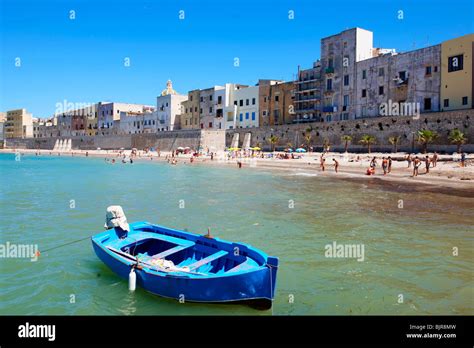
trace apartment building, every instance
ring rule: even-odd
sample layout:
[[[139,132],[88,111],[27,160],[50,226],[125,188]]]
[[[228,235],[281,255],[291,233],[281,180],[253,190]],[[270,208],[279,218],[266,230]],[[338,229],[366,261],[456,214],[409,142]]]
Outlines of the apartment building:
[[[6,112],[6,120],[4,124],[4,130],[5,138],[26,138],[33,137],[33,125],[32,114],[27,112],[25,108],[21,109],[11,110]]]

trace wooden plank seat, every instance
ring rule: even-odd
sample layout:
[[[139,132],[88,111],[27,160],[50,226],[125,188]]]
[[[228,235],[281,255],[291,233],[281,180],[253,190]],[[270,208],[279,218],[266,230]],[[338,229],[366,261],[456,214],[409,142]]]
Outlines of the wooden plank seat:
[[[248,262],[248,258],[247,260],[240,264],[225,272],[226,273],[232,273],[256,268],[255,267],[255,265]]]
[[[195,270],[204,265],[211,262],[228,254],[228,252],[226,251],[221,250],[204,258],[193,263],[187,266],[190,270],[191,271]]]
[[[151,259],[163,259],[168,256],[172,254],[176,253],[180,251],[188,248],[192,246],[193,245],[179,245],[164,251],[158,254],[151,256]]]

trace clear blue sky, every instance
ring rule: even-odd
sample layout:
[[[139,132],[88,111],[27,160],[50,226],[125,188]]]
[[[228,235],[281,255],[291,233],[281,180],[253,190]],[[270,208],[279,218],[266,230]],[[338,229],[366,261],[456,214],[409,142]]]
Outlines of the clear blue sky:
[[[445,40],[473,32],[474,5],[472,0],[443,1],[437,0],[363,0],[359,1],[273,0],[210,1],[202,0],[113,0],[108,1],[64,0],[0,0],[0,111],[25,107],[37,117],[48,117],[54,113],[56,103],[65,101],[74,102],[119,101],[154,105],[158,94],[164,88],[167,78],[172,79],[175,90],[184,94],[189,90],[229,82],[255,84],[259,78],[292,80],[299,66],[308,67],[320,56],[320,38],[357,26],[374,31],[374,45],[404,51],[439,43]],[[288,20],[288,10],[295,10],[295,20]],[[69,10],[75,10],[76,20],[69,20]],[[180,9],[185,11],[185,20],[178,19]],[[399,9],[404,11],[404,20],[397,19]],[[123,64],[126,57],[130,58],[131,66],[127,68]],[[234,57],[240,58],[240,67],[234,67]],[[21,67],[14,67],[17,56],[21,59]]]

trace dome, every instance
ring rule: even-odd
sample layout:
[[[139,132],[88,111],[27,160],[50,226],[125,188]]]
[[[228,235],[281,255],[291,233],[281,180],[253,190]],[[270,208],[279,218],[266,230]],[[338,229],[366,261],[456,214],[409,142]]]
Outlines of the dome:
[[[171,95],[175,95],[178,93],[172,88],[172,84],[171,80],[168,80],[166,85],[166,89],[165,89],[161,92],[161,96]]]

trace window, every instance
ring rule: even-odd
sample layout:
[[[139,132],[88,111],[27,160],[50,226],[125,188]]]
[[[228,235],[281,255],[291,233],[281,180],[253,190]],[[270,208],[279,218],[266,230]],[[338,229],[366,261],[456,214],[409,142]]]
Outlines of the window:
[[[252,98],[252,105],[255,105],[256,103],[256,98]]]
[[[193,96],[191,94],[190,99],[191,102],[193,100]]]
[[[328,66],[329,68],[333,68],[333,63],[334,65],[333,60],[333,58],[329,58],[328,61]]]
[[[349,75],[344,75],[344,86],[348,86],[349,84]]]
[[[264,103],[268,102],[267,101],[267,97],[264,97]]]
[[[368,90],[364,89],[363,88],[361,97],[364,98],[367,96],[367,91]]]
[[[342,116],[342,120],[348,120],[349,118],[349,114],[347,113],[343,113]]]
[[[238,101],[236,99],[234,102],[235,107],[236,106],[238,105]]]
[[[424,110],[431,110],[431,98],[424,98]]]
[[[349,95],[344,95],[343,98],[343,104],[344,106],[348,106],[349,104]]]
[[[200,102],[203,102],[203,97],[200,97]]]
[[[202,108],[200,108],[200,114],[202,114]]]
[[[383,95],[384,93],[384,86],[379,86],[379,95]]]
[[[249,103],[249,99],[246,99],[246,104],[248,107]]]
[[[209,122],[209,128],[210,128],[214,127],[212,126],[212,122]]]
[[[326,120],[327,122],[331,122],[332,118],[331,114],[330,116],[329,114],[327,117],[326,115]]]
[[[328,90],[332,90],[332,79],[327,79],[327,84],[326,89]]]
[[[449,107],[449,99],[444,99],[444,107]]]
[[[245,119],[248,120],[249,118],[249,113],[247,112],[245,116]]]
[[[434,72],[437,72],[438,70],[438,66],[435,66],[434,68]]]
[[[267,111],[263,111],[262,114],[262,116],[266,116],[267,115]]]
[[[255,121],[255,112],[252,112],[252,121]]]
[[[426,66],[425,69],[425,75],[431,75],[432,73],[432,67],[430,66]]]
[[[366,79],[367,77],[367,70],[363,70],[362,73],[362,79]]]
[[[239,105],[242,106],[243,106],[243,100],[242,98],[239,102]]]
[[[463,70],[463,54],[451,57],[448,58],[448,72],[454,72],[456,71]]]
[[[333,43],[329,43],[328,48],[329,51],[332,51],[334,46]]]
[[[243,115],[244,114],[240,113],[239,118],[240,122],[243,122]]]
[[[222,96],[218,96],[218,104],[221,104],[222,102]]]
[[[404,81],[406,80],[406,71],[400,71],[399,74],[399,78]]]
[[[468,97],[466,96],[462,98],[462,105],[467,105],[468,103]]]
[[[278,102],[279,101],[279,97],[277,94],[274,99],[275,99],[275,102]]]
[[[213,96],[211,94],[209,97],[210,102],[211,101],[213,100]]]
[[[379,71],[378,76],[384,76],[384,68],[382,67],[378,69],[380,70]]]
[[[211,106],[209,109],[209,113],[212,113],[213,112],[213,108]]]

